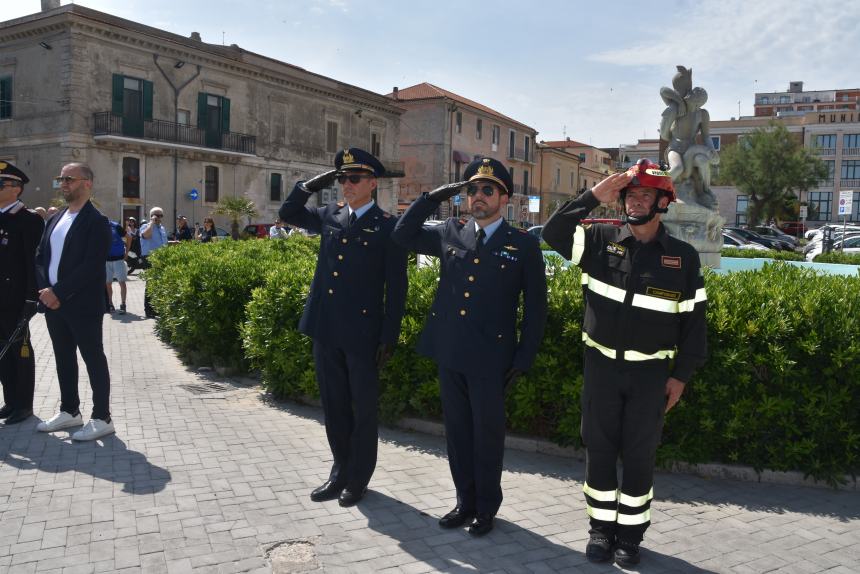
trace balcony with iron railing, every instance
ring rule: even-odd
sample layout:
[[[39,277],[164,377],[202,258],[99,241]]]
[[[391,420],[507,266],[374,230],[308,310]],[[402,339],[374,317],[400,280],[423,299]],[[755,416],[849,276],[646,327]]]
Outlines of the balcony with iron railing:
[[[537,188],[531,186],[525,187],[521,184],[514,184],[514,194],[517,194],[531,196],[535,196],[539,195]]]
[[[840,179],[840,189],[842,190],[853,189],[860,192],[860,179]]]
[[[522,148],[518,147],[513,149],[508,145],[507,152],[507,159],[512,160],[517,160],[531,163],[535,163],[534,151],[530,148]]]
[[[256,148],[256,136],[232,132],[219,132],[211,133],[199,127],[156,119],[133,122],[121,115],[114,114],[110,112],[98,112],[93,114],[93,133],[97,136],[112,135],[198,147],[217,149],[247,154],[255,154]]]
[[[843,148],[842,151],[842,155],[845,156],[860,156],[860,148]]]
[[[823,156],[831,156],[835,155],[835,148],[827,147],[812,147],[813,151],[816,155]]]

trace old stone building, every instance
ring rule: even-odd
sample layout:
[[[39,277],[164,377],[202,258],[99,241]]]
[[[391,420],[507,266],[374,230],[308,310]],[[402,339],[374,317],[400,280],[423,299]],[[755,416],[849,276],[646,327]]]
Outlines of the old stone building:
[[[330,167],[338,149],[353,146],[373,151],[391,171],[403,168],[397,161],[401,109],[389,98],[238,47],[205,43],[196,32],[185,37],[72,4],[60,7],[58,2],[43,2],[42,12],[0,24],[0,158],[16,163],[32,177],[26,199],[29,206],[46,205],[58,196],[52,180],[66,161],[88,162],[95,171],[95,202],[110,218],[145,215],[152,205],[162,206],[168,219],[173,212],[200,221],[222,197],[244,195],[256,203],[260,222],[272,222],[282,200],[295,181]],[[396,209],[398,189],[396,180],[382,179],[377,199],[384,209]],[[321,202],[335,200],[339,191],[334,188],[321,193]]]

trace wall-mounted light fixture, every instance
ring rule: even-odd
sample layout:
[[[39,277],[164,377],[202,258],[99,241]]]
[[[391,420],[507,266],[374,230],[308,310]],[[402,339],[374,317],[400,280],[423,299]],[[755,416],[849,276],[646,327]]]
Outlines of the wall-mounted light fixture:
[[[52,50],[52,46],[46,42],[44,41],[42,41],[38,44],[42,47],[47,50]]]
[[[185,64],[185,62],[181,60],[179,60],[174,64],[174,68],[178,69],[182,68]]]

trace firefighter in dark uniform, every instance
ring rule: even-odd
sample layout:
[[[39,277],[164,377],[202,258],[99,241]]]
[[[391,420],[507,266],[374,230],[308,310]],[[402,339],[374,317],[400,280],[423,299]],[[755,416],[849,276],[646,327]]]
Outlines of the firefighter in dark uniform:
[[[418,198],[401,217],[394,232],[394,240],[419,253],[440,258],[440,282],[418,346],[418,352],[437,361],[450,469],[456,489],[456,507],[438,522],[442,528],[454,528],[468,524],[471,535],[480,536],[489,532],[502,501],[501,479],[505,433],[505,393],[515,379],[531,367],[542,339],[547,309],[545,267],[538,240],[524,231],[511,227],[502,216],[513,187],[508,170],[497,159],[481,158],[469,164],[464,173],[466,181],[443,186]],[[449,219],[442,225],[422,227],[423,222],[438,209],[440,204],[459,192],[465,184],[471,219]],[[520,332],[517,338],[517,315],[521,292],[524,302]]]
[[[390,238],[396,219],[376,205],[371,197],[385,169],[377,158],[362,149],[352,148],[336,153],[335,169],[297,184],[279,210],[281,221],[320,235],[321,239],[316,269],[310,291],[298,329],[313,339],[313,351],[327,435],[334,461],[328,480],[310,494],[313,501],[338,499],[341,506],[353,506],[364,496],[377,461],[378,372],[390,357],[398,340],[407,292],[406,251],[394,243]],[[341,184],[345,201],[318,207],[305,207],[313,194],[332,185],[336,179]]]
[[[44,227],[44,220],[37,214],[28,210],[19,198],[29,180],[23,172],[8,162],[0,161],[0,241],[0,349],[2,349],[18,330],[17,334],[0,362],[0,381],[3,389],[4,405],[0,411],[0,418],[5,419],[5,425],[20,423],[32,416],[35,380],[35,362],[26,322],[35,314],[38,297],[35,276],[35,255]]]
[[[650,522],[655,456],[662,429],[664,414],[676,404],[697,367],[706,359],[706,298],[698,254],[691,245],[668,235],[659,217],[676,198],[670,175],[659,166],[643,159],[625,173],[613,174],[588,191],[561,206],[545,224],[542,238],[558,252],[581,268],[585,305],[583,332],[585,350],[581,432],[587,455],[584,491],[591,528],[586,553],[589,560],[599,563],[613,559],[622,567],[634,566],[640,561],[639,545]],[[620,198],[623,203],[625,226],[579,224],[599,203],[613,203]],[[615,465],[619,455],[623,465],[623,479],[619,490]]]

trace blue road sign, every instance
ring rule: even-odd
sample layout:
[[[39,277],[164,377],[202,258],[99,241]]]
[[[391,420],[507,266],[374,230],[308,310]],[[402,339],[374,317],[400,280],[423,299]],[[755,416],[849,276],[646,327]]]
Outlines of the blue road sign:
[[[453,201],[454,205],[460,205],[461,201],[461,197],[460,195],[457,195],[453,196]]]
[[[199,198],[199,194],[196,188],[193,188],[187,195],[188,198],[193,201],[198,199]]]

